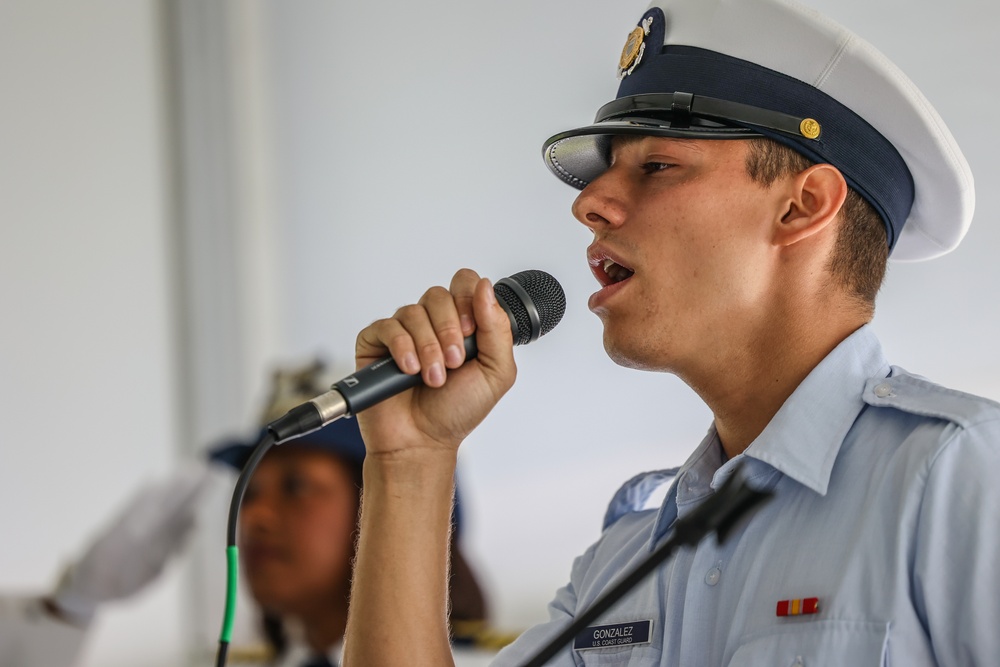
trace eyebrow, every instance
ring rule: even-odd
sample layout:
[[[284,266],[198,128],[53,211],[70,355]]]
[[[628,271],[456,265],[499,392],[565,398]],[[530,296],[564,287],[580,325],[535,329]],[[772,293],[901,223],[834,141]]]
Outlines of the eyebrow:
[[[631,134],[627,135],[616,135],[612,136],[606,145],[605,152],[605,157],[609,164],[614,163],[616,157],[621,151],[629,146],[650,138],[670,140],[669,141],[680,146],[681,148],[699,153],[703,153],[703,147],[699,141],[680,137],[662,137],[654,135],[646,135]]]
[[[702,146],[698,140],[679,137],[670,137],[651,135],[642,135],[630,134],[628,135],[616,135],[611,138],[610,148],[612,152],[617,149],[628,146],[649,138],[654,138],[668,141],[679,144],[691,150],[702,151]]]

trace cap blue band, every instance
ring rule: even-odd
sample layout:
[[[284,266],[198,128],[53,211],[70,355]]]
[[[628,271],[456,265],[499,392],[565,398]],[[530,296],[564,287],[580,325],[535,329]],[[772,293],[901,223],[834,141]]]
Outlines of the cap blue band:
[[[866,121],[838,101],[813,86],[756,64],[712,51],[694,47],[667,45],[657,54],[646,54],[647,60],[622,80],[617,97],[680,91],[732,101],[818,121],[823,131],[817,140],[743,123],[746,127],[788,146],[813,161],[832,164],[842,172],[849,185],[870,202],[886,223],[889,247],[893,247],[912,207],[914,196],[913,179],[904,161],[892,144]]]

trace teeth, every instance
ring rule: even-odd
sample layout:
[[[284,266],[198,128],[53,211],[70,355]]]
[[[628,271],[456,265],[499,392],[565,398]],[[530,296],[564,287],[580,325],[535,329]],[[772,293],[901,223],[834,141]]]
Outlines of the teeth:
[[[609,259],[605,259],[602,264],[602,267],[606,275],[614,282],[620,282],[630,277],[634,272],[620,265]]]

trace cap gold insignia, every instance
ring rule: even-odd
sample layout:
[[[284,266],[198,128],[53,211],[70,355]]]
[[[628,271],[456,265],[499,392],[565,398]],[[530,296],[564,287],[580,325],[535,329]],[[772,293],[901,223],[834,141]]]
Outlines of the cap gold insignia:
[[[811,118],[806,118],[801,121],[800,126],[800,131],[801,135],[808,139],[814,139],[818,138],[821,132],[821,126],[819,122]]]
[[[642,20],[642,23],[630,32],[620,57],[617,78],[621,80],[632,72],[641,60],[646,47],[644,39],[649,33],[653,20],[652,16]]]

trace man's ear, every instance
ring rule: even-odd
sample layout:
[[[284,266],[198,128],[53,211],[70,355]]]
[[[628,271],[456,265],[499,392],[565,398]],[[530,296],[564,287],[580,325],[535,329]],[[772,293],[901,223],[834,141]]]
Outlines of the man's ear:
[[[784,213],[775,227],[774,244],[780,246],[789,246],[821,231],[835,220],[843,205],[847,195],[848,186],[841,172],[830,164],[816,164],[796,175],[787,185]]]

